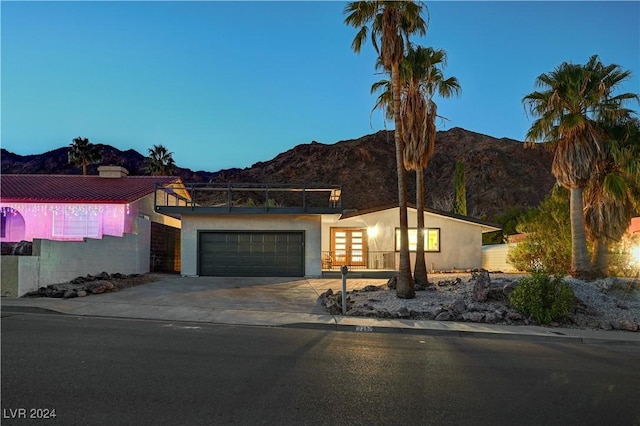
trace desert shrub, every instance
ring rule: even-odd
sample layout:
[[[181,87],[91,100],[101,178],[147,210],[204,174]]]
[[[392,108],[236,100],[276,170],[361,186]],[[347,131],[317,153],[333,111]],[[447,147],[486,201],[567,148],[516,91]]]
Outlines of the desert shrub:
[[[625,234],[619,242],[610,246],[609,259],[609,275],[611,276],[637,278],[640,277],[640,264],[634,256],[633,251],[636,247],[640,247],[640,234]]]
[[[537,271],[542,270],[550,274],[563,275],[570,271],[571,261],[571,231],[569,213],[569,191],[556,185],[552,191],[538,207],[530,210],[521,217],[516,229],[520,232],[527,234],[525,240],[521,242],[510,250],[507,256],[507,262],[519,270],[526,271]]]
[[[574,294],[572,288],[559,276],[552,277],[546,273],[540,272],[533,272],[531,276],[521,279],[516,287],[509,295],[509,301],[514,308],[524,315],[533,317],[535,321],[541,324],[548,324],[554,321],[560,321],[568,315],[574,303]]]

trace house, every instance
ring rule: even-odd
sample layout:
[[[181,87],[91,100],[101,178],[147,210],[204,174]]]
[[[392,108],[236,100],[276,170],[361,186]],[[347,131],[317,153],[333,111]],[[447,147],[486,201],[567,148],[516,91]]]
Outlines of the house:
[[[180,271],[180,220],[154,212],[158,187],[182,182],[176,177],[128,176],[126,169],[118,166],[99,166],[99,175],[88,176],[68,175],[2,175],[0,179],[0,240],[4,245],[24,241],[33,242],[33,256],[2,256],[2,294],[20,295],[48,284],[65,282],[76,277],[105,271],[112,273],[145,273],[151,270]],[[176,197],[166,190],[160,194],[166,198]]]
[[[482,247],[482,267],[490,271],[515,272],[520,272],[514,266],[507,262],[508,255],[511,250],[526,239],[527,233],[520,233],[518,234],[510,235],[506,244],[487,245]],[[640,217],[634,217],[630,219],[630,224],[622,240],[623,248],[631,254],[631,261],[640,266],[640,245],[638,244],[640,237]]]
[[[189,199],[184,199],[182,205],[168,205],[162,201],[155,206],[157,212],[180,218],[182,223],[181,244],[182,275],[191,276],[321,276],[346,264],[351,270],[370,271],[386,271],[390,277],[397,269],[398,260],[399,212],[397,205],[363,211],[342,211],[341,187],[326,185],[232,184],[186,185],[181,191],[189,193]],[[430,270],[481,268],[481,262],[482,233],[500,230],[497,226],[471,218],[427,209],[425,213],[427,264]],[[416,210],[410,207],[409,216],[411,260],[415,262]],[[177,192],[174,188],[166,187],[162,190]]]
[[[348,211],[338,215],[324,215],[322,222],[322,250],[326,268],[330,269],[345,264],[362,269],[387,269],[396,270],[399,262],[400,235],[399,222],[399,208],[396,204],[383,207],[359,211]],[[428,208],[424,208],[424,229],[424,249],[427,269],[433,271],[477,269],[482,267],[482,233],[500,230],[499,226],[473,218]],[[417,233],[417,210],[412,206],[408,206],[409,247],[412,269],[415,264]]]

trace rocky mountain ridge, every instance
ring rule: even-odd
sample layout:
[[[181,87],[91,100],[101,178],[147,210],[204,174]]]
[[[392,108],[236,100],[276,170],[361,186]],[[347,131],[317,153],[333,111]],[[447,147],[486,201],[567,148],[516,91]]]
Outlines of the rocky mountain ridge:
[[[453,200],[453,180],[456,161],[462,161],[465,168],[468,215],[489,220],[511,207],[527,208],[538,205],[556,183],[551,171],[552,153],[539,146],[525,148],[522,142],[504,138],[499,139],[458,128],[437,133],[435,152],[425,172],[426,203],[428,207],[449,211]],[[343,206],[349,209],[365,209],[397,203],[397,182],[393,131],[380,131],[357,139],[340,141],[333,144],[313,142],[299,145],[267,161],[257,163],[247,168],[222,170],[214,172],[178,168],[175,174],[188,182],[312,183],[337,184],[343,185]],[[67,163],[67,146],[41,154],[21,156],[2,149],[1,174],[81,174],[80,168]],[[103,155],[102,164],[119,165],[128,169],[131,175],[144,175],[144,156],[134,150],[121,151],[109,145],[97,144]],[[415,200],[415,172],[408,172],[409,200]],[[89,174],[97,174],[97,165],[90,165]]]

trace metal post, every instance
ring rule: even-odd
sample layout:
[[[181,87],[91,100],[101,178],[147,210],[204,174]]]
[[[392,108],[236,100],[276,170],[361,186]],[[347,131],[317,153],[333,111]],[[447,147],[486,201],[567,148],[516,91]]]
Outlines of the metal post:
[[[348,267],[344,264],[341,268],[342,278],[342,315],[346,315],[346,301],[347,297],[346,292],[347,287],[346,284],[346,279],[348,271]]]

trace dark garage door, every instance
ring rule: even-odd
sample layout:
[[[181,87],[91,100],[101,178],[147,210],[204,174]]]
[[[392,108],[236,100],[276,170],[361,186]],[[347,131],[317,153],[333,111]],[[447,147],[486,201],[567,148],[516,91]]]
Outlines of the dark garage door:
[[[280,232],[262,231],[240,232],[227,231],[223,232],[199,232],[199,275],[204,276],[304,276],[304,232]]]

